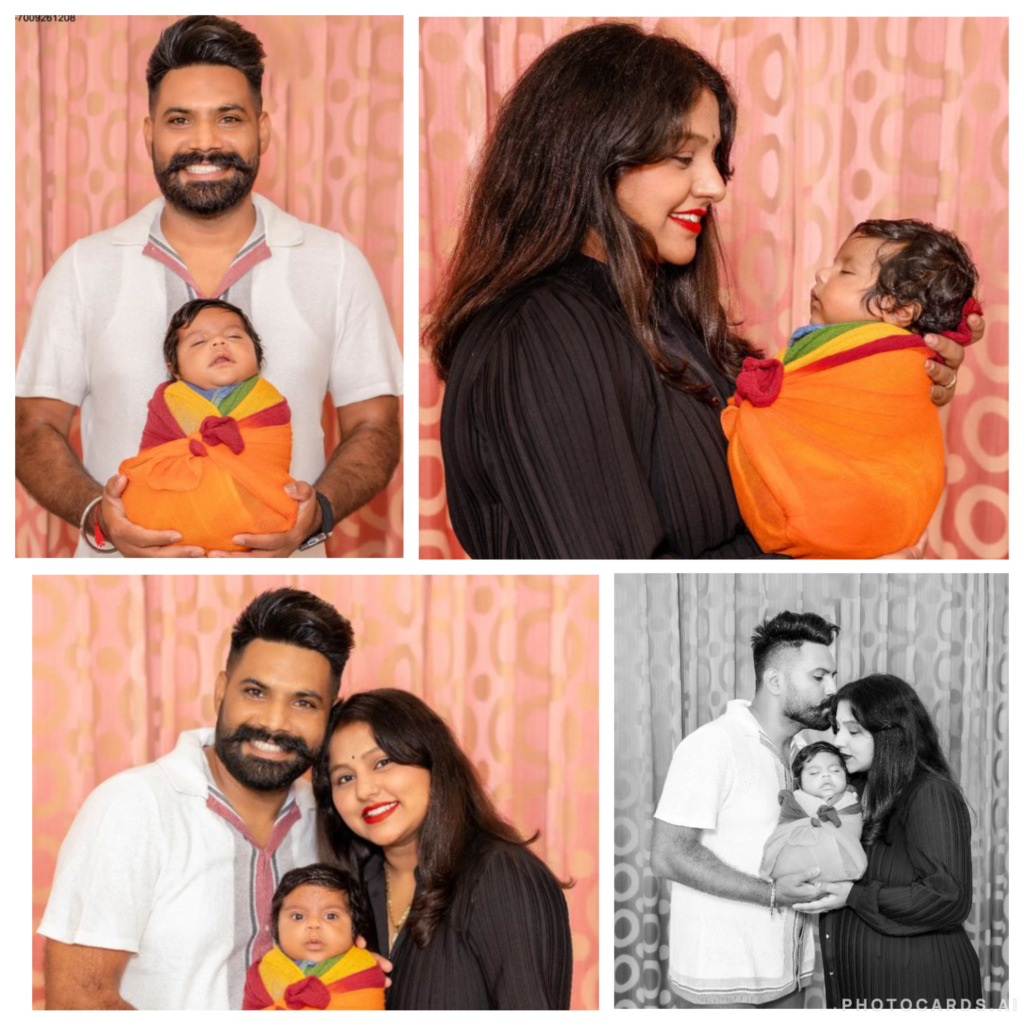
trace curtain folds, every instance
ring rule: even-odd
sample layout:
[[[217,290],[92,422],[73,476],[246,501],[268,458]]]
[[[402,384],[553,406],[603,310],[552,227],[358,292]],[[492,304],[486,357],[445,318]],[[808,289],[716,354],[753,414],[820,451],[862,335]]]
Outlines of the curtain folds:
[[[834,648],[840,685],[874,672],[893,673],[914,685],[929,711],[972,813],[973,907],[965,927],[979,954],[986,1003],[995,1007],[1008,993],[1007,933],[1008,929],[1008,576],[1004,574],[752,574],[618,575],[615,590],[615,710],[616,738],[615,885],[615,1000],[620,1007],[658,1007],[672,1004],[668,978],[668,888],[649,868],[651,824],[673,752],[682,738],[723,713],[727,700],[753,697],[754,679],[749,639],[757,623],[783,610],[816,612],[842,627]],[[805,1006],[825,1007],[820,954]]]

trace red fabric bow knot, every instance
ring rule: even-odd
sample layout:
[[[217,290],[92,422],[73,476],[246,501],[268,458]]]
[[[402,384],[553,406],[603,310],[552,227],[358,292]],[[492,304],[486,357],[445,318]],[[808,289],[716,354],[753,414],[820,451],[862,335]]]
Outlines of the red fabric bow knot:
[[[970,297],[963,307],[961,321],[955,331],[942,332],[944,336],[948,337],[962,345],[970,345],[972,338],[971,331],[967,323],[967,317],[972,314],[984,315],[981,305],[975,298]]]
[[[827,821],[833,823],[837,828],[841,827],[841,820],[839,814],[834,808],[827,805],[823,805],[818,809],[817,816],[811,819],[811,825],[815,827],[821,827],[823,823]]]
[[[201,422],[199,430],[202,440],[192,439],[189,445],[190,452],[196,456],[203,457],[208,454],[203,442],[211,446],[224,444],[236,455],[240,454],[245,447],[237,421],[230,416],[220,417],[208,416]]]
[[[780,393],[784,371],[783,363],[776,358],[762,359],[748,357],[744,359],[741,371],[736,380],[736,405],[747,399],[757,408],[771,405]]]
[[[330,993],[320,978],[313,976],[308,976],[288,986],[284,993],[284,1000],[289,1009],[298,1010],[306,1006],[321,1010],[325,1010],[330,1002]]]

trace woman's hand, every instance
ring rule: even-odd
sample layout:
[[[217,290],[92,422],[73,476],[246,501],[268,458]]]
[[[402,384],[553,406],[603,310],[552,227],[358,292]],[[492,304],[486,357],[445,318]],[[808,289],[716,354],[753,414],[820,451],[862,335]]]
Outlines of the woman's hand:
[[[927,536],[927,529],[914,545],[899,550],[890,554],[880,556],[875,560],[894,559],[923,559],[925,555]]]
[[[933,382],[931,390],[931,401],[939,407],[949,404],[954,396],[958,369],[965,357],[965,347],[953,340],[942,335],[929,334],[924,336],[925,343],[941,357],[945,365],[935,360],[928,360],[925,365],[926,372]],[[966,318],[972,334],[970,345],[976,343],[983,336],[985,328],[984,318],[977,314],[972,314]]]
[[[393,963],[382,955],[371,950],[370,953],[376,961],[378,966],[385,975],[385,989],[390,988],[392,983],[389,975],[393,968]],[[358,948],[366,950],[368,944],[362,935],[356,935],[355,944]]]
[[[845,906],[851,889],[853,885],[853,881],[841,881],[833,883],[820,883],[818,887],[824,894],[820,899],[807,903],[793,905],[793,909],[804,913],[815,914],[838,909]]]

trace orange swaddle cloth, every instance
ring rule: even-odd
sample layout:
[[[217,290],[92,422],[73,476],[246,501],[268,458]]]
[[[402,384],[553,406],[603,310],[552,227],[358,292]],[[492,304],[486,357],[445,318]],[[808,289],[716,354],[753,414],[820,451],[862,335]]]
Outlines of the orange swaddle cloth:
[[[923,363],[934,354],[919,336],[884,322],[825,325],[801,334],[777,359],[747,359],[737,381],[737,391],[722,414],[722,425],[729,440],[728,463],[741,515],[763,551],[798,557],[837,558],[874,558],[914,544],[925,530],[941,496],[944,483],[944,442]]]
[[[174,529],[182,533],[182,543],[226,551],[245,550],[232,542],[233,535],[287,532],[295,523],[298,503],[282,490],[292,479],[289,474],[291,455],[290,408],[276,388],[258,375],[242,383],[220,408],[182,381],[161,383],[149,403],[147,420],[138,455],[122,462],[119,471],[130,480],[122,498],[129,520],[148,529]]]

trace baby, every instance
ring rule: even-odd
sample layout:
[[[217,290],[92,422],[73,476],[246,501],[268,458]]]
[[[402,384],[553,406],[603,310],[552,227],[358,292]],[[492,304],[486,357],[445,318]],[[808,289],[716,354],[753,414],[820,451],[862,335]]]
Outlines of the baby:
[[[353,945],[356,933],[369,934],[372,927],[359,885],[350,874],[324,863],[288,871],[282,878],[273,898],[271,915],[275,947],[247,970],[243,1010],[384,1010],[385,977],[372,954]]]
[[[863,825],[861,808],[855,791],[847,788],[847,775],[841,753],[832,744],[822,741],[807,745],[795,756],[792,767],[795,789],[779,791],[781,809],[778,826],[766,842],[760,874],[765,879],[775,879],[814,867],[821,869],[816,881],[832,882],[859,879],[865,871],[867,860],[859,841]]]
[[[777,359],[745,359],[735,393],[721,419],[729,442],[728,462],[741,514],[763,551],[797,557],[874,558],[914,545],[925,530],[941,496],[944,483],[944,444],[923,361],[937,356],[922,341],[925,333],[943,333],[966,345],[972,338],[965,318],[982,309],[972,297],[978,274],[964,245],[951,234],[915,220],[872,220],[859,223],[843,244],[830,267],[818,271],[811,295],[811,324],[798,329]]]
[[[126,515],[134,523],[152,529],[174,529],[181,533],[183,544],[224,551],[246,550],[233,543],[233,535],[286,532],[294,525],[298,502],[282,490],[290,482],[291,440],[290,411],[286,399],[259,374],[264,360],[261,340],[244,312],[228,302],[201,298],[185,304],[172,316],[164,342],[164,357],[171,379],[159,385],[151,400],[138,455],[123,462],[118,470],[130,480],[123,496]]]

